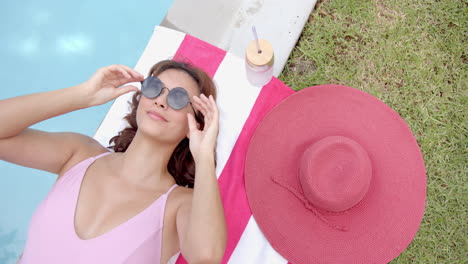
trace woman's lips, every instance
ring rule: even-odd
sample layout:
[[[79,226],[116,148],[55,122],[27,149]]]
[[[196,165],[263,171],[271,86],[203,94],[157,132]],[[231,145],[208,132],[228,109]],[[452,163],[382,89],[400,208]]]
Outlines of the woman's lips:
[[[167,122],[167,120],[159,114],[154,111],[149,111],[147,112],[150,117],[154,120],[158,120]]]

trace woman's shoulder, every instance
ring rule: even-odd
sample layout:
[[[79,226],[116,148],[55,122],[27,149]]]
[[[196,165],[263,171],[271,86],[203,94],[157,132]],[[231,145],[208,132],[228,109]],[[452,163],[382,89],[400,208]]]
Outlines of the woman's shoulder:
[[[184,186],[177,185],[177,186],[172,192],[174,193],[174,197],[176,197],[179,199],[191,199],[193,195],[193,188],[189,188]]]
[[[191,203],[193,195],[193,189],[188,187],[180,186],[178,185],[172,192],[173,199],[175,203],[179,206],[176,207],[179,207],[187,203]]]
[[[82,161],[91,157],[94,157],[103,153],[110,152],[108,149],[101,145],[98,141],[93,138],[86,135],[75,133],[70,133],[70,137],[71,136],[75,142],[77,146],[74,151],[72,155],[69,159],[64,165],[59,175],[59,178],[68,171],[76,165]]]

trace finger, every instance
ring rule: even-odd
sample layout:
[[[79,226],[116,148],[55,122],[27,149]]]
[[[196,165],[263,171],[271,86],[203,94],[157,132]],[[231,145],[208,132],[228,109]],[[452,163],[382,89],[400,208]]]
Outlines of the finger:
[[[206,113],[206,118],[207,120],[211,120],[213,117],[213,110],[212,109],[208,109],[208,111]]]
[[[209,100],[206,96],[205,94],[201,94],[201,96],[200,97],[205,104],[210,105],[210,101]]]
[[[137,83],[143,80],[144,79],[143,77],[139,77],[131,76],[129,72],[122,68],[118,69],[114,69],[117,71],[118,76],[112,77],[109,78],[117,78],[113,81],[117,82],[116,85],[117,86],[128,84],[132,85],[132,83]]]
[[[200,105],[201,111],[203,114],[205,122],[206,122],[212,118],[212,114],[210,110],[206,105],[207,104],[201,103]]]
[[[207,119],[208,126],[206,127],[210,127],[212,125],[210,124],[218,123],[219,117],[218,110],[215,102],[213,96],[212,98],[211,94],[208,100],[210,106],[210,110],[207,115],[208,116]]]
[[[132,79],[132,77],[128,72],[121,68],[118,68],[118,71],[122,74],[125,79],[130,80]]]
[[[204,96],[204,100],[205,100],[209,110],[212,115],[214,115],[216,113],[217,109],[216,103],[215,103],[213,98],[212,95],[209,95],[209,97]]]
[[[206,97],[206,95],[203,95],[203,101],[205,101],[205,103],[208,109],[208,112],[209,118],[214,118],[214,117],[217,113],[217,107],[215,101],[214,103],[214,98],[210,94],[209,97]]]
[[[208,109],[204,102],[198,97],[194,96],[194,101],[195,105],[198,109],[198,110],[202,112],[204,116],[206,116],[208,111]]]
[[[117,97],[130,92],[135,92],[139,90],[138,88],[132,85],[127,85],[129,86],[124,86],[119,88],[115,91],[117,91]]]
[[[193,115],[191,113],[187,113],[188,124],[190,132],[195,131],[197,129],[196,122]]]
[[[117,65],[117,67],[120,73],[122,73],[127,82],[131,82],[142,81],[144,78],[144,76],[125,65]]]
[[[206,108],[208,112],[212,112],[213,108],[212,104],[206,95],[202,94],[201,93],[200,99],[201,97],[202,103]]]
[[[114,76],[107,76],[110,78],[118,78],[123,75],[124,79],[131,79],[130,73],[129,75],[125,70],[124,70],[117,65],[110,65],[108,69],[109,72],[115,74]]]
[[[214,99],[214,98],[211,94],[209,98],[209,99],[211,103],[213,110],[213,116],[217,118],[219,117],[219,111],[215,100]]]
[[[206,116],[207,114],[200,106],[194,103],[194,107],[197,111],[199,113],[199,117],[203,119],[204,120],[206,120]]]
[[[138,80],[143,80],[144,78],[144,76],[142,74],[131,68],[126,65],[119,65],[123,68],[134,78]]]
[[[135,71],[133,69],[128,66],[123,64],[119,64],[118,66],[122,68],[123,68],[129,72]]]

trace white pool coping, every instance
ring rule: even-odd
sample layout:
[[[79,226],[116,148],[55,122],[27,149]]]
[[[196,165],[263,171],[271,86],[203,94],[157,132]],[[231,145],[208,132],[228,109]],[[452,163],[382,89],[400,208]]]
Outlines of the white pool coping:
[[[170,28],[189,34],[225,50],[235,55],[243,58],[247,46],[253,39],[252,26],[255,25],[259,37],[267,40],[272,44],[275,54],[275,61],[273,73],[276,77],[281,73],[316,3],[316,0],[233,0],[229,1],[203,0],[174,0],[173,4],[169,10],[161,25]]]

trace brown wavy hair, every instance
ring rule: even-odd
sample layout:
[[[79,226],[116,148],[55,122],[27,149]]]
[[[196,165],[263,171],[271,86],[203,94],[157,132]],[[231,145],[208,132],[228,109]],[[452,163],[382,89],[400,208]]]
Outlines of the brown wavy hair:
[[[176,147],[168,163],[167,168],[169,172],[174,178],[178,185],[193,188],[195,176],[195,163],[189,148],[189,138],[184,138]],[[187,62],[176,61],[172,60],[164,60],[154,65],[149,72],[149,76],[153,75],[156,76],[167,70],[172,69],[182,71],[190,75],[197,83],[201,94],[205,94],[208,98],[211,94],[216,100],[216,87],[211,78],[202,70],[193,66]],[[115,150],[113,152],[125,152],[136,134],[138,127],[136,120],[136,116],[137,110],[142,93],[138,91],[132,96],[132,102],[128,102],[132,111],[124,117],[130,126],[121,131],[109,141],[110,146],[107,148]],[[200,124],[200,129],[204,128],[204,118],[201,112],[196,112],[195,117],[196,121]]]

